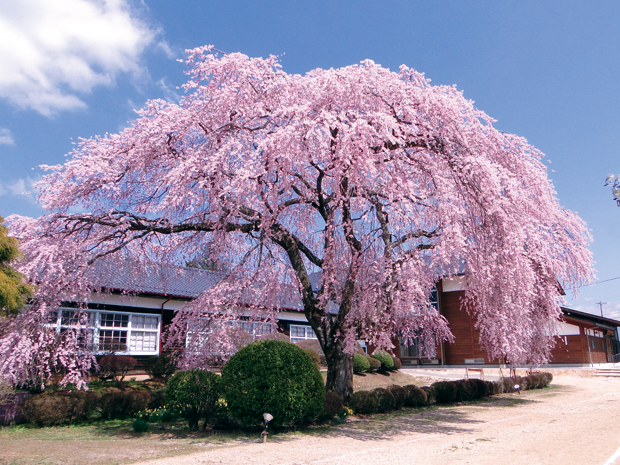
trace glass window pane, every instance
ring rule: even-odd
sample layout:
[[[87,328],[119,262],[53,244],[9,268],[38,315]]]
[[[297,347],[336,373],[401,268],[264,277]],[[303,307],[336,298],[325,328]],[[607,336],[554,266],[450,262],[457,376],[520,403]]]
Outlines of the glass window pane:
[[[131,336],[131,341],[130,345],[131,351],[142,352],[151,352],[156,351],[157,347],[157,333],[153,332],[136,331],[132,331]]]
[[[127,331],[113,330],[99,330],[99,350],[104,351],[127,351]]]
[[[100,326],[105,327],[121,327],[125,328],[128,327],[129,316],[128,315],[109,313],[101,313]]]

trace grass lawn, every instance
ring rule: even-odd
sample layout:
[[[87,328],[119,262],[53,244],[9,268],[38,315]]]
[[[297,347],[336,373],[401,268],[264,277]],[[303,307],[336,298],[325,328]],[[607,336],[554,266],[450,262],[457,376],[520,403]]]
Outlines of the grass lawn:
[[[131,424],[133,420],[103,422],[87,425],[42,428],[14,427],[0,427],[0,465],[49,465],[53,464],[82,465],[117,464],[185,454],[202,451],[225,444],[243,443],[257,441],[257,437],[241,433],[232,433],[192,432],[185,428],[185,423],[166,424],[165,429],[158,429],[158,425],[153,425],[150,432],[140,434],[134,433]]]

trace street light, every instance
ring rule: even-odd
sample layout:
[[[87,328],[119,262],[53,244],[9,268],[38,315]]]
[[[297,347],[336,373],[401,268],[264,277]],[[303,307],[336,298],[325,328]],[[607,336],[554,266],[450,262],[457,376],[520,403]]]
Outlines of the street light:
[[[613,174],[609,174],[606,178],[604,186],[612,186],[612,194],[614,195],[614,199],[620,208],[620,175],[616,176]]]

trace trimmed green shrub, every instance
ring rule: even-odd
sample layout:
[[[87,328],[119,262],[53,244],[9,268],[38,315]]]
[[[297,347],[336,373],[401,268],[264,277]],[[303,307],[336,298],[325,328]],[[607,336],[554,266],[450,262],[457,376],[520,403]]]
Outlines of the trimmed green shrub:
[[[451,382],[456,386],[456,402],[469,401],[474,400],[479,398],[479,395],[477,383],[480,380],[472,379],[463,379]]]
[[[410,407],[419,407],[423,406],[427,404],[427,395],[425,391],[421,388],[415,385],[407,385],[403,387],[406,395],[404,405]]]
[[[147,408],[151,400],[151,394],[147,391],[127,391],[113,390],[105,392],[100,396],[97,404],[97,408],[103,420],[123,419],[133,417],[139,412]]]
[[[97,402],[97,393],[80,391],[73,393],[59,393],[34,395],[25,399],[23,405],[23,413],[27,422],[40,427],[61,425],[70,423],[87,421],[94,412]]]
[[[143,362],[144,369],[151,379],[166,381],[174,374],[177,369],[177,360],[170,354],[163,353],[157,356],[146,357]]]
[[[321,360],[319,355],[317,351],[312,349],[302,349],[311,359],[317,368],[318,369],[320,370],[321,364]]]
[[[394,362],[392,356],[383,350],[379,350],[374,352],[370,357],[377,359],[381,364],[380,371],[385,372],[393,370],[394,366]]]
[[[552,382],[553,378],[553,377],[552,373],[548,372],[544,372],[540,373],[542,380],[541,388],[546,387]]]
[[[353,373],[358,374],[364,373],[370,370],[370,363],[367,357],[356,352],[353,357]]]
[[[387,389],[381,388],[377,388],[371,391],[375,396],[377,400],[377,412],[381,413],[385,413],[394,410],[395,404],[394,396]]]
[[[393,362],[394,364],[393,371],[397,371],[401,369],[402,367],[402,363],[400,358],[393,356]]]
[[[425,392],[427,399],[426,405],[433,405],[437,403],[437,398],[435,388],[432,386],[424,386],[420,388]]]
[[[222,378],[225,388],[225,396],[231,415],[244,426],[256,426],[262,423],[264,413],[270,413],[274,418],[270,424],[276,426],[304,424],[315,418],[323,408],[325,400],[325,388],[322,376],[308,355],[296,345],[282,341],[268,340],[253,343],[245,347],[232,356],[222,370]]]
[[[397,410],[403,407],[405,403],[407,395],[406,391],[403,387],[398,385],[392,384],[387,387],[387,390],[393,395],[394,399],[394,409]]]
[[[362,414],[371,414],[377,412],[377,403],[378,405],[377,396],[373,392],[367,391],[357,391],[350,397],[349,406],[355,413]]]
[[[344,405],[342,396],[339,395],[330,390],[326,392],[325,400],[322,412],[319,416],[320,420],[325,421],[333,419],[337,415],[338,415],[343,411]]]
[[[377,359],[373,357],[366,357],[370,367],[368,371],[369,372],[376,372],[380,370],[381,368],[381,362]]]
[[[436,382],[431,385],[434,388],[436,396],[436,403],[449,403],[457,401],[457,386],[454,382],[446,381],[439,381],[441,382]]]
[[[133,421],[132,426],[133,430],[138,433],[147,432],[149,429],[149,423],[146,421],[142,419],[137,419]]]
[[[219,376],[214,373],[197,369],[181,371],[172,376],[169,381],[165,391],[166,403],[167,408],[174,412],[179,413],[183,418],[187,419],[191,430],[197,430],[200,417],[205,416],[205,424],[214,411],[216,402],[219,398],[221,394],[221,380]]]
[[[482,398],[489,397],[495,394],[495,386],[494,382],[475,379],[471,381],[475,382],[478,388],[478,398]]]
[[[501,378],[500,380],[492,382],[493,386],[493,394],[502,394],[503,392],[503,383]]]

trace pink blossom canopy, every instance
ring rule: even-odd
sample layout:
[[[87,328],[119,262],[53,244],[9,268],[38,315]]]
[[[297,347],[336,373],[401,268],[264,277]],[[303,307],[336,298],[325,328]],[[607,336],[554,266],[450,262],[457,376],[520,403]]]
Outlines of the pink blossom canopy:
[[[210,46],[190,51],[185,98],[178,105],[159,100],[150,101],[129,128],[119,133],[80,141],[65,165],[45,167],[49,172],[39,185],[41,203],[48,213],[37,219],[10,217],[11,226],[29,260],[20,269],[38,284],[38,302],[23,319],[27,331],[1,335],[1,372],[21,378],[18,361],[31,361],[45,313],[63,300],[85,300],[91,288],[85,275],[89,265],[101,257],[117,255],[180,265],[207,250],[231,264],[229,277],[197,299],[174,327],[178,336],[189,318],[199,318],[215,308],[223,316],[250,311],[235,304],[249,288],[267,303],[250,310],[255,318],[274,318],[278,290],[285,284],[299,291],[305,312],[323,345],[341,341],[340,349],[350,351],[356,338],[389,348],[393,335],[451,338],[446,321],[429,306],[429,296],[439,278],[466,272],[468,309],[476,319],[482,342],[492,358],[506,358],[511,362],[543,362],[548,355],[559,314],[559,285],[572,289],[592,278],[589,231],[577,215],[560,207],[541,160],[542,154],[520,137],[495,130],[492,119],[477,109],[453,87],[433,86],[420,73],[403,66],[395,73],[369,60],[340,69],[316,69],[303,76],[284,73],[276,58],[250,58],[241,54],[215,54]],[[74,377],[89,366],[85,356],[68,343],[62,353]]]

